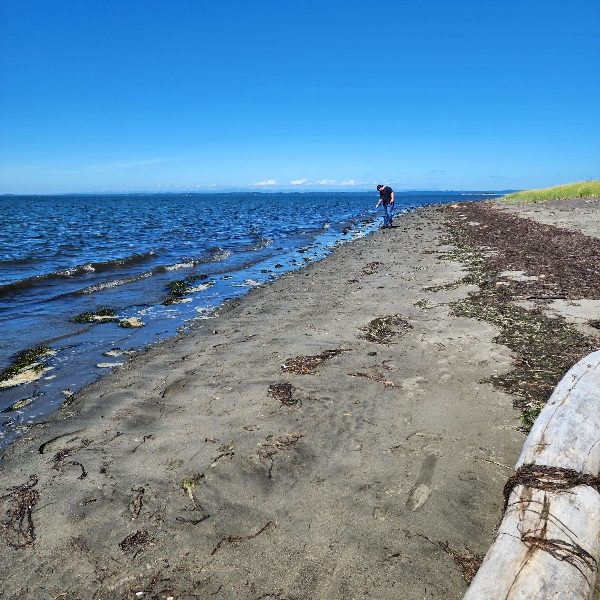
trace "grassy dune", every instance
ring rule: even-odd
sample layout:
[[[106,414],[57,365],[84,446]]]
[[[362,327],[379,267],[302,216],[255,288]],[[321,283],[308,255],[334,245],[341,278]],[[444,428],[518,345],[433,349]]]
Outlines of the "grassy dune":
[[[527,190],[509,194],[502,198],[509,203],[530,203],[551,200],[600,197],[600,179],[597,179],[551,187],[550,188]]]

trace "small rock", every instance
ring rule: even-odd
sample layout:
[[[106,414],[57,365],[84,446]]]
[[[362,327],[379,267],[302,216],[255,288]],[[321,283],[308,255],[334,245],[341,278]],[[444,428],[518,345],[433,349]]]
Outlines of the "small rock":
[[[117,349],[113,350],[112,350],[102,353],[105,355],[103,356],[112,357],[117,357],[122,355],[123,353],[121,350]]]
[[[15,402],[8,407],[1,411],[4,413],[9,412],[16,411],[30,404],[35,399],[33,398],[27,398]]]
[[[145,325],[139,318],[135,317],[128,318],[122,319],[119,321],[119,326],[125,328],[136,328],[141,327]]]
[[[118,357],[124,355],[132,355],[136,353],[135,351],[131,350],[125,350],[118,348],[114,348],[109,351],[103,353],[104,356],[111,357]]]

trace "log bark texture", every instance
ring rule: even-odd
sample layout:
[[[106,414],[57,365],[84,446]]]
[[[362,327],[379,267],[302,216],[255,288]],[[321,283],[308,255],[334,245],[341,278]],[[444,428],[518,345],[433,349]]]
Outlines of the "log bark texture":
[[[539,473],[529,481],[517,477],[507,502],[506,510],[495,539],[464,598],[468,600],[576,600],[593,598],[600,553],[600,496],[596,478],[600,472],[600,350],[582,359],[563,377],[540,414],[526,440],[516,467],[517,471]],[[590,475],[582,485],[578,474]]]

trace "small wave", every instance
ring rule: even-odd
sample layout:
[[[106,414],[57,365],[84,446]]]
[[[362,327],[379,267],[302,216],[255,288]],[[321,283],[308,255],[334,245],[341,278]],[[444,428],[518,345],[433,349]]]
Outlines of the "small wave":
[[[156,256],[152,251],[147,253],[135,254],[124,258],[101,262],[90,262],[82,265],[78,265],[46,274],[28,277],[23,279],[0,286],[0,296],[17,292],[46,283],[53,280],[65,279],[69,279],[95,272],[104,272],[136,264],[150,260]]]
[[[100,272],[112,270],[118,267],[130,266],[146,262],[153,259],[157,256],[155,252],[151,251],[145,253],[135,254],[124,258],[116,259],[104,262],[93,262],[89,264],[94,270]]]
[[[179,270],[181,269],[192,268],[196,266],[213,262],[220,262],[225,260],[231,256],[232,252],[228,250],[223,250],[219,248],[210,250],[208,256],[197,259],[182,259],[182,261],[171,265],[163,265],[155,268],[154,273],[162,273]]]
[[[181,263],[177,263],[173,265],[169,265],[164,267],[164,271],[171,271],[178,270],[184,268],[190,268],[196,266],[199,262],[191,260],[193,261],[190,261]]]
[[[95,272],[95,269],[90,262],[89,264],[84,265],[66,269],[61,271],[57,271],[57,272],[53,274],[56,278],[63,277],[72,277],[78,274],[82,274],[86,273]],[[50,278],[50,276],[47,277]]]
[[[85,295],[131,283],[150,277],[154,274],[152,271],[121,279],[113,280],[93,285],[77,291],[75,295]]]
[[[192,259],[170,265],[163,265],[156,267],[149,271],[120,279],[117,279],[92,285],[78,291],[66,293],[69,295],[73,293],[76,295],[85,295],[124,285],[148,278],[154,275],[186,268],[192,268],[197,265],[226,260],[232,253],[231,251],[218,249],[213,252],[207,257],[200,259]]]
[[[12,266],[33,264],[39,262],[40,258],[28,257],[24,257],[20,258],[12,258],[0,259],[0,266],[5,266],[3,265]]]
[[[273,243],[272,239],[268,238],[260,237],[257,242],[248,248],[249,251],[256,251],[264,249],[268,247]]]
[[[217,261],[222,261],[226,260],[230,257],[232,256],[233,252],[229,250],[222,250],[217,253],[213,256],[212,260]]]

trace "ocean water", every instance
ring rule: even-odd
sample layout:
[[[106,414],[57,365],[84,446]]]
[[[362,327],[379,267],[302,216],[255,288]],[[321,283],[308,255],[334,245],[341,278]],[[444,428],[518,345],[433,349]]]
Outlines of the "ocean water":
[[[303,194],[223,193],[219,194],[0,196],[0,372],[9,366],[17,352],[42,345],[52,348],[53,354],[44,358],[44,376],[26,384],[0,389],[0,447],[27,428],[41,422],[67,398],[111,368],[96,365],[123,362],[128,354],[184,330],[198,321],[210,318],[211,312],[223,302],[239,296],[285,272],[299,268],[328,254],[336,245],[370,233],[380,225],[381,214],[374,209],[377,193],[317,193]],[[491,198],[493,192],[400,193],[396,197],[396,213],[431,204]],[[76,314],[95,311],[102,307],[112,308],[120,318],[138,317],[145,326],[127,329],[115,323],[75,323]],[[175,304],[164,304],[169,295],[168,283],[187,278],[189,291]]]

